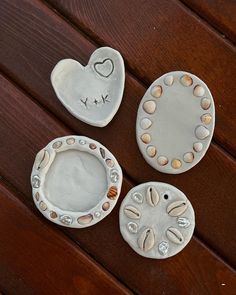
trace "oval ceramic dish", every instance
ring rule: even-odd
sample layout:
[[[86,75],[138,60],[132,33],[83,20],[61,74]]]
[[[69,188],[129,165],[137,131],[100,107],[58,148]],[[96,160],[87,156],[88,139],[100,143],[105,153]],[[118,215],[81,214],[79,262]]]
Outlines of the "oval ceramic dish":
[[[194,211],[190,202],[184,194],[174,186],[165,183],[155,182],[148,182],[137,186],[130,190],[124,199],[121,205],[119,218],[120,222],[120,230],[124,239],[131,247],[134,251],[143,256],[149,258],[162,259],[170,257],[180,252],[189,242],[193,234],[195,223],[195,218]]]
[[[37,155],[32,169],[31,180],[33,197],[35,204],[41,213],[48,219],[60,225],[77,228],[81,228],[93,225],[101,220],[111,212],[116,203],[120,193],[122,182],[122,171],[115,157],[102,145],[96,141],[83,136],[67,136],[53,140],[43,149]]]
[[[193,74],[181,71],[176,71],[165,74],[152,83],[152,84],[146,92],[140,103],[137,116],[136,129],[136,134],[138,145],[142,154],[145,159],[152,167],[161,172],[173,174],[181,173],[190,169],[198,163],[204,156],[210,144],[213,135],[215,123],[215,113],[214,102],[210,91],[205,83]]]

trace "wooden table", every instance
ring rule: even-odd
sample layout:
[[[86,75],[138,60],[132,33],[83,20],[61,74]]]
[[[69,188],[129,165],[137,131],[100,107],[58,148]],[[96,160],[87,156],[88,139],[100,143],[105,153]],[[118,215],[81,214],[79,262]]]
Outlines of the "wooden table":
[[[234,269],[236,265],[236,159],[236,53],[234,45],[236,41],[236,0],[187,0],[177,1],[152,0],[146,1],[136,0],[77,0],[50,0],[46,1],[32,0],[0,0],[0,56],[1,60],[0,131],[0,293],[7,294],[133,294],[236,294],[236,277]],[[124,171],[124,181],[119,203],[111,215],[95,226],[81,230],[68,229],[52,224],[41,215],[33,204],[29,178],[36,152],[54,138],[68,134],[80,134],[89,136],[103,143],[118,159]],[[217,120],[213,141],[204,159],[193,169],[180,175],[169,175],[159,173],[146,164],[138,149],[135,138],[135,121],[139,101],[152,81],[166,72],[175,70],[185,70],[194,73],[209,85],[215,100]],[[123,240],[119,232],[118,213],[120,202],[135,184],[151,180],[162,181],[175,185],[186,193],[195,208],[196,216],[196,228],[194,237],[184,251],[172,258],[162,261],[146,259],[136,254]],[[96,48],[105,45],[118,49],[124,57],[126,66],[126,87],[121,107],[111,123],[106,128],[97,128],[84,124],[70,115],[56,97],[50,83],[50,73],[55,64],[61,59],[69,57],[86,64],[91,54]]]

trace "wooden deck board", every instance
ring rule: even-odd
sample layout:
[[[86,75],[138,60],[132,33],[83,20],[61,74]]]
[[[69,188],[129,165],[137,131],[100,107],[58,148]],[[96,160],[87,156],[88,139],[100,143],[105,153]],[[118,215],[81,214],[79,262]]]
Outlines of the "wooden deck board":
[[[16,194],[0,183],[0,203],[2,186],[4,191],[4,197],[10,197],[12,208],[24,207],[27,212],[25,221],[32,210],[38,232],[42,223],[42,233],[46,238],[45,227],[53,231],[61,239],[71,243],[64,235],[63,232],[80,246],[111,273],[111,278],[100,265],[95,265],[101,272],[101,286],[91,286],[89,275],[79,274],[85,283],[81,288],[85,291],[91,287],[98,293],[99,287],[103,288],[103,278],[110,277],[109,287],[120,292],[128,292],[126,288],[114,279],[114,275],[137,294],[213,294],[231,294],[236,287],[236,276],[234,270],[213,253],[215,252],[232,265],[236,267],[236,258],[234,254],[236,246],[236,238],[233,234],[235,226],[234,202],[236,187],[236,163],[231,155],[236,155],[236,139],[234,110],[236,105],[233,96],[236,84],[227,81],[236,74],[232,61],[235,56],[235,49],[218,34],[177,1],[150,1],[139,9],[130,10],[134,1],[104,1],[98,2],[90,0],[69,1],[49,0],[50,4],[36,0],[9,1],[3,0],[1,4],[0,17],[0,66],[9,79],[0,76],[0,174],[23,194]],[[100,141],[110,149],[119,161],[125,173],[121,197],[112,214],[96,226],[82,230],[65,229],[52,224],[42,217],[33,205],[29,180],[32,165],[36,152],[55,137],[73,133],[86,135]],[[209,84],[215,98],[217,113],[217,125],[214,139],[217,144],[212,144],[205,158],[195,168],[181,175],[168,175],[159,173],[148,166],[139,153],[135,138],[135,126],[136,114],[139,102],[151,80],[167,71],[181,68],[197,74]],[[195,208],[197,223],[195,234],[207,245],[212,248],[213,252],[195,237],[183,252],[171,259],[160,261],[145,259],[133,252],[123,240],[119,232],[118,221],[119,204],[129,190],[136,183],[151,180],[163,181],[175,185],[187,194]],[[50,84],[50,73],[53,67],[60,59],[68,57],[75,58],[86,65],[90,55],[97,47],[104,44],[119,49],[125,58],[127,67],[125,93],[120,109],[115,117],[107,127],[101,129],[86,125],[72,117],[57,100]],[[31,294],[41,290],[43,286],[37,287],[38,282],[33,273],[29,275],[25,268],[26,262],[12,260],[11,252],[2,252],[0,243],[0,255],[6,253],[5,261],[9,261],[11,266],[3,268],[0,261],[0,290],[7,294],[16,292],[15,286],[19,286],[20,294]],[[84,256],[83,251],[72,244],[79,258],[66,271],[66,282],[60,282],[62,289],[71,278],[68,274]],[[95,263],[85,255],[85,271]],[[3,235],[4,244],[11,237],[8,233]],[[73,284],[68,294],[77,294]],[[2,228],[7,231],[5,213]],[[13,233],[17,230],[15,224],[10,224]],[[66,19],[52,10],[54,6]],[[25,280],[18,282],[17,277],[22,275]],[[47,285],[52,277],[52,289],[54,276],[47,278]],[[169,21],[171,15],[175,15],[174,22]],[[195,39],[201,36],[201,44]],[[208,76],[207,67],[212,67]],[[226,75],[219,81],[218,79],[222,74]],[[16,237],[24,236],[20,231]],[[187,50],[182,57],[183,47]],[[32,266],[40,256],[36,256]],[[161,40],[157,47],[155,41]],[[19,204],[26,203],[28,208]],[[64,261],[62,257],[58,265]]]
[[[158,77],[169,71],[184,70],[195,74],[208,84],[215,101],[217,118],[214,139],[236,157],[236,118],[234,112],[236,108],[236,101],[233,96],[236,91],[236,83],[232,82],[236,74],[235,62],[236,58],[236,52],[235,47],[229,45],[220,35],[216,33],[203,22],[195,16],[178,1],[171,1],[153,0],[140,2],[137,10],[137,0],[123,1],[71,0],[65,1],[61,0],[48,0],[56,9],[99,44],[114,47],[121,52],[130,71],[148,86]]]
[[[56,227],[42,219],[34,215],[2,181],[0,181],[0,206],[1,210],[0,219],[0,285],[4,286],[5,294],[18,295],[37,294],[41,295],[58,294],[131,294],[128,290],[89,257],[76,245],[58,231]]]
[[[228,38],[234,43],[236,43],[236,4],[235,0],[180,0],[184,3],[197,14],[204,18],[207,22],[218,30]]]
[[[164,261],[146,259],[136,254],[124,241],[119,233],[118,220],[118,212],[121,201],[134,184],[124,177],[123,187],[119,202],[111,214],[104,220],[95,226],[81,230],[69,229],[62,229],[94,258],[114,275],[127,285],[131,289],[140,294],[158,294],[166,290],[167,294],[178,293],[187,295],[189,290],[194,294],[207,294],[213,289],[217,295],[222,289],[221,282],[226,282],[225,284],[232,287],[236,282],[235,272],[225,264],[194,238],[186,248],[179,255]],[[64,126],[29,98],[3,77],[0,80],[1,89],[0,108],[2,112],[0,124],[0,139],[2,143],[0,147],[0,174],[24,194],[21,199],[24,203],[33,202],[31,194],[30,181],[31,166],[36,152],[41,148],[51,139],[61,135],[72,134],[71,130]],[[34,212],[44,223],[49,223],[35,208]],[[223,290],[231,290],[224,288]]]
[[[177,186],[188,195],[195,209],[198,221],[196,232],[204,240],[231,263],[236,266],[236,258],[233,254],[236,242],[236,236],[229,238],[235,227],[234,218],[228,218],[232,211],[229,204],[233,204],[236,187],[236,166],[235,162],[213,143],[205,157],[196,167],[186,173],[179,175],[170,175],[159,173],[146,164],[138,149],[135,138],[135,129],[136,113],[140,99],[145,91],[145,87],[127,73],[124,98],[119,111],[113,120],[105,129],[95,128],[81,122],[70,115],[56,98],[49,80],[51,70],[57,61],[65,57],[73,57],[86,64],[91,53],[96,47],[46,6],[36,1],[22,1],[18,12],[12,1],[7,10],[8,17],[4,16],[4,26],[7,34],[2,61],[4,68],[15,80],[35,97],[38,101],[72,129],[74,133],[87,135],[104,143],[116,156],[127,174],[137,182],[156,180],[167,182]],[[28,25],[34,29],[31,33],[23,31],[27,21]],[[14,15],[14,26],[10,24],[10,19]],[[227,250],[225,246],[225,240],[229,240]],[[15,53],[16,57],[12,59],[8,58]],[[51,128],[45,122],[46,129]],[[127,145],[127,149],[119,148]],[[22,137],[27,132],[23,131]],[[209,214],[209,207],[212,213]]]

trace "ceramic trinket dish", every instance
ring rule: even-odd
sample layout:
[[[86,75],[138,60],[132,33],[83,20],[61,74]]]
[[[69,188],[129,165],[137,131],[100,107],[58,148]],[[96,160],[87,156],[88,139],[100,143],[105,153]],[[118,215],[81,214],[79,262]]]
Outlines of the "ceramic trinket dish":
[[[102,145],[98,142],[89,138],[82,136],[64,136],[66,137],[57,138],[52,141],[37,154],[33,167],[31,176],[32,192],[34,201],[36,206],[39,210],[47,219],[60,225],[76,228],[84,228],[95,224],[108,215],[112,210],[116,203],[120,193],[122,182],[122,171],[115,157]]]
[[[106,126],[112,119],[116,113],[120,105],[122,99],[125,79],[125,74],[123,58],[119,52],[109,47],[101,47],[93,52],[87,65],[85,66],[81,65],[78,61],[71,59],[65,59],[58,62],[51,74],[51,82],[58,98],[70,113],[82,121],[91,125],[101,127]]]
[[[121,204],[119,217],[121,233],[124,239],[134,251],[143,256],[149,258],[162,259],[170,257],[180,252],[189,242],[193,234],[195,223],[194,211],[190,202],[184,194],[174,186],[165,183],[155,182],[148,182],[137,186],[130,190]]]
[[[137,116],[136,127],[136,137],[139,148],[144,158],[152,167],[161,172],[173,174],[178,174],[187,171],[197,164],[204,156],[210,144],[213,135],[215,123],[215,113],[214,102],[210,91],[205,83],[193,74],[181,71],[177,71],[168,73],[155,80],[146,92],[140,103]]]

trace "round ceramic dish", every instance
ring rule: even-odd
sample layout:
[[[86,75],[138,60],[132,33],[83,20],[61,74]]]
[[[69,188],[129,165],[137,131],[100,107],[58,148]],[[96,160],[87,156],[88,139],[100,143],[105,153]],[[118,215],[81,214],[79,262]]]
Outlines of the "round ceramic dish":
[[[187,245],[191,238],[195,227],[195,222],[194,211],[190,202],[184,194],[174,186],[165,183],[155,182],[148,182],[137,186],[130,190],[124,199],[121,205],[119,218],[120,222],[120,230],[124,239],[131,247],[135,251],[139,254],[145,257],[150,258],[162,259],[170,257],[178,253]]]
[[[108,47],[101,47],[95,51],[91,56],[87,66],[83,66],[78,61],[71,59],[64,59],[58,62],[51,74],[51,82],[58,98],[71,114],[82,121],[94,126],[102,127],[107,125],[112,119],[116,113],[120,105],[122,99],[125,79],[125,74],[123,58],[118,51]]]
[[[136,134],[138,145],[143,156],[148,163],[154,168],[161,172],[173,174],[181,173],[190,169],[198,163],[204,156],[210,144],[213,135],[215,123],[215,113],[214,102],[210,91],[205,83],[193,74],[181,71],[176,71],[165,74],[152,83],[142,99],[138,110],[136,126]]]
[[[111,212],[116,203],[120,193],[122,182],[122,171],[115,157],[102,145],[96,141],[83,136],[67,136],[53,140],[43,149],[37,155],[32,169],[31,180],[33,197],[35,204],[41,213],[48,219],[60,225],[77,228],[81,228],[93,225],[101,220]]]

